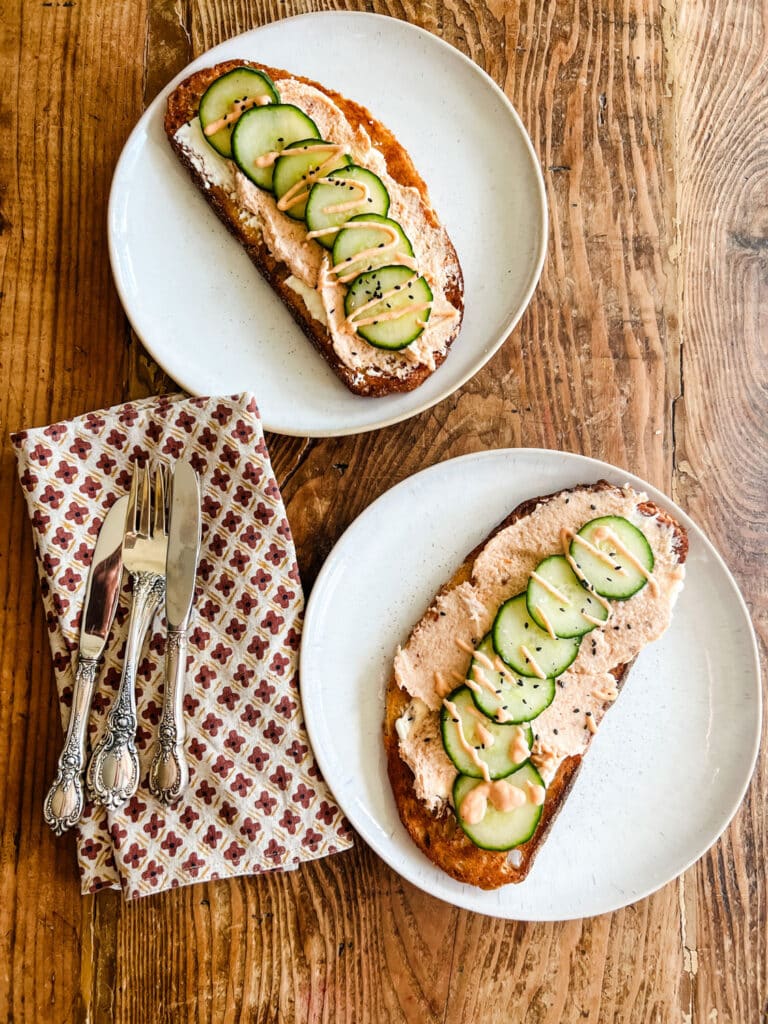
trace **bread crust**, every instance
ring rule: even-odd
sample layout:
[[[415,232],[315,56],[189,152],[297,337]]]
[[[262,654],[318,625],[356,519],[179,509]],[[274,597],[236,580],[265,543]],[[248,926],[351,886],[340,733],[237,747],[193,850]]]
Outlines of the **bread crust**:
[[[494,889],[509,883],[519,883],[525,879],[552,825],[574,783],[583,759],[581,755],[573,755],[564,759],[548,787],[540,821],[531,839],[517,848],[522,856],[517,868],[508,861],[508,852],[488,851],[474,845],[463,832],[450,807],[438,815],[431,812],[415,794],[413,773],[400,757],[395,722],[401,717],[411,700],[410,695],[399,687],[393,672],[387,688],[384,728],[384,740],[389,778],[401,820],[415,843],[429,859],[457,880],[484,889]],[[462,583],[471,580],[474,561],[486,545],[496,534],[529,514],[542,502],[576,490],[589,490],[595,493],[616,488],[602,479],[594,484],[567,489],[526,501],[518,506],[469,554],[451,579],[440,590],[441,594],[450,592]],[[657,516],[675,529],[675,551],[680,565],[686,561],[688,542],[686,531],[669,513],[648,500],[637,507],[648,517]],[[632,662],[614,666],[611,672],[620,691],[627,678]]]
[[[400,185],[417,189],[426,206],[425,215],[433,227],[441,226],[429,199],[427,188],[408,154],[391,131],[373,117],[366,108],[312,80],[251,61],[239,60],[223,62],[192,74],[169,95],[164,122],[165,131],[177,156],[222,222],[241,244],[251,260],[291,313],[298,325],[351,392],[366,397],[376,397],[415,390],[435,371],[423,363],[414,364],[403,376],[377,371],[353,369],[344,364],[334,349],[331,337],[325,325],[314,317],[299,294],[285,283],[292,273],[285,263],[275,259],[259,232],[239,218],[240,208],[223,189],[214,185],[209,187],[175,137],[176,132],[197,114],[201,97],[210,84],[218,77],[238,67],[248,67],[264,72],[275,82],[290,78],[319,90],[336,104],[354,128],[363,127],[371,137],[373,145],[385,158],[388,172]],[[443,351],[435,355],[435,369],[443,363],[453,342],[460,331],[464,308],[462,272],[455,249],[446,233],[445,238],[455,270],[447,279],[446,298],[459,312],[459,320]]]

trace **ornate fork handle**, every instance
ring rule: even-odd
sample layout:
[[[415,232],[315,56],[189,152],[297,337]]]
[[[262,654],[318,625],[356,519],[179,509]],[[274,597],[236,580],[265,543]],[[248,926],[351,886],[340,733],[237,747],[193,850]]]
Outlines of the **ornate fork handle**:
[[[123,671],[116,699],[109,713],[105,732],[93,751],[87,773],[88,786],[94,801],[113,809],[122,806],[135,792],[139,784],[140,767],[135,742],[137,723],[135,692],[135,674],[144,638],[165,591],[165,578],[155,573],[139,571],[132,573],[133,597]]]
[[[98,669],[98,659],[81,657],[78,662],[73,690],[71,711],[62,752],[59,758],[56,776],[44,801],[44,819],[56,835],[60,835],[78,822],[82,814],[84,805],[84,794],[83,777],[85,766],[87,723]]]
[[[169,630],[167,638],[166,673],[162,716],[159,728],[159,740],[149,775],[149,787],[152,793],[165,804],[173,804],[181,795],[189,782],[189,772],[183,750],[185,731],[183,712],[184,678],[186,667],[187,638],[185,630]]]

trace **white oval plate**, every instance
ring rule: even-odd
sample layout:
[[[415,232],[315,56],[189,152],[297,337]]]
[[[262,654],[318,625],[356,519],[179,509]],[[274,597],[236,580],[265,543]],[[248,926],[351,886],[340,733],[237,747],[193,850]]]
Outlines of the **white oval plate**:
[[[563,920],[607,913],[646,896],[680,874],[715,842],[739,806],[754,768],[760,735],[761,699],[757,648],[747,608],[728,569],[699,528],[662,493],[635,477],[605,463],[572,454],[532,449],[487,451],[444,462],[412,476],[380,497],[345,531],[321,571],[308,604],[301,655],[301,690],[306,723],[321,771],[356,831],[388,864],[416,886],[452,904],[489,915],[520,920]],[[422,855],[401,825],[388,781],[382,738],[384,696],[395,650],[466,555],[522,500],[602,478],[643,490],[688,528],[690,545],[685,584],[666,635],[642,652],[616,705],[607,716],[588,753],[574,786],[526,880],[489,893],[454,881]]]
[[[505,340],[527,306],[539,277],[546,249],[547,221],[543,178],[532,145],[513,107],[491,79],[461,53],[425,31],[395,19],[362,13],[326,12],[286,19],[231,39],[197,58],[153,101],[129,137],[115,171],[109,203],[109,251],[116,286],[129,319],[146,348],[167,373],[192,394],[225,394],[253,390],[266,428],[283,434],[329,436],[372,430],[407,418],[444,399],[478,371]],[[233,57],[252,59],[314,79],[367,106],[406,146],[459,253],[465,280],[465,324],[444,365],[413,393],[382,398],[355,397],[339,381],[199,193],[170,148],[162,125],[167,94],[193,71]]]

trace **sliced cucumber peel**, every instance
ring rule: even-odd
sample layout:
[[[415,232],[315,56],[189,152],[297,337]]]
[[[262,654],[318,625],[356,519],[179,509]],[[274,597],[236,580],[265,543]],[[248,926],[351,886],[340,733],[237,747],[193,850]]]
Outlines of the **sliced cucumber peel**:
[[[342,151],[340,147],[321,139],[310,138],[294,142],[284,148],[283,153],[275,162],[272,183],[272,188],[278,202],[278,208],[293,219],[300,220],[304,219],[309,191],[316,177],[330,174],[334,171],[349,166],[352,158]],[[285,198],[292,200],[288,206],[282,206],[281,201]]]
[[[615,600],[626,600],[644,587],[654,567],[654,555],[649,543],[643,532],[623,517],[613,516],[604,516],[588,521],[573,539],[570,548],[570,553],[579,569],[597,594]]]
[[[336,237],[332,250],[332,260],[337,279],[342,283],[347,283],[359,275],[386,265],[398,265],[415,266],[413,259],[413,249],[401,226],[395,221],[379,215],[363,213],[350,219]],[[403,264],[403,259],[410,261]]]
[[[441,733],[445,750],[454,765],[460,773],[473,778],[485,778],[484,772],[478,761],[484,762],[491,780],[507,777],[529,759],[533,738],[531,726],[510,726],[497,724],[478,710],[467,687],[463,686],[453,691],[445,700],[451,707],[443,706],[441,714]],[[474,754],[466,750],[462,738],[467,745],[471,747]],[[457,714],[453,716],[454,707]]]
[[[359,335],[375,347],[390,350],[400,350],[412,343],[422,332],[431,312],[432,292],[425,278],[402,266],[387,266],[361,275],[353,281],[345,298],[345,310],[349,322]]]
[[[293,142],[320,138],[320,134],[314,122],[296,106],[289,104],[273,104],[268,106],[255,107],[247,111],[239,119],[232,134],[232,155],[239,169],[257,186],[271,192],[275,159],[271,155],[282,151]]]
[[[244,112],[261,103],[279,104],[280,99],[277,89],[268,75],[255,69],[243,67],[232,70],[214,80],[204,93],[200,101],[198,114],[204,136],[209,144],[224,157],[231,158],[232,154],[231,138],[235,125]],[[217,123],[228,121],[212,134],[206,134],[206,130]]]
[[[492,637],[489,633],[479,644],[467,674],[468,684],[475,704],[479,710],[501,724],[516,724],[532,721],[553,702],[556,691],[556,683],[554,678],[541,679],[512,673],[510,669],[502,672],[493,667],[498,658],[493,645]]]
[[[608,619],[609,611],[581,582],[564,556],[556,555],[544,559],[537,567],[530,579],[526,593],[526,604],[529,615],[540,628],[549,633],[550,627],[558,638],[574,638],[583,636]]]
[[[533,836],[542,814],[543,804],[532,803],[529,786],[545,788],[541,777],[533,765],[529,762],[499,783],[503,785],[511,785],[521,790],[526,800],[511,811],[498,811],[492,799],[488,799],[484,817],[477,823],[469,824],[462,815],[464,801],[471,791],[480,786],[488,786],[485,782],[463,775],[458,776],[453,786],[453,800],[459,825],[471,841],[480,848],[497,851],[509,850],[526,842]]]
[[[498,612],[491,631],[494,650],[513,671],[525,676],[543,678],[553,678],[562,674],[573,662],[579,652],[580,638],[553,638],[536,624],[528,613],[525,592],[505,602]]]
[[[364,213],[378,214],[386,218],[389,208],[389,195],[381,179],[371,171],[356,164],[352,164],[327,176],[328,180],[317,182],[311,190],[306,208],[305,218],[309,231],[318,243],[329,249],[333,246],[339,229],[351,218]]]

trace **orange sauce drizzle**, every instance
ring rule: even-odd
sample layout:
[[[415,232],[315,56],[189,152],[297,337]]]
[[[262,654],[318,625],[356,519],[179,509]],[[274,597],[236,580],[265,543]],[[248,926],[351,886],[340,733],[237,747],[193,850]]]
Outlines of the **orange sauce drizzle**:
[[[524,791],[502,779],[492,782],[488,780],[474,787],[465,797],[458,810],[461,817],[468,825],[478,824],[484,818],[489,800],[498,811],[504,813],[522,806],[526,803],[526,795]]]
[[[244,112],[256,106],[260,106],[267,105],[272,102],[269,96],[257,96],[234,101],[233,108],[228,114],[206,126],[203,132],[206,137],[210,137],[229,125],[236,122]]]

